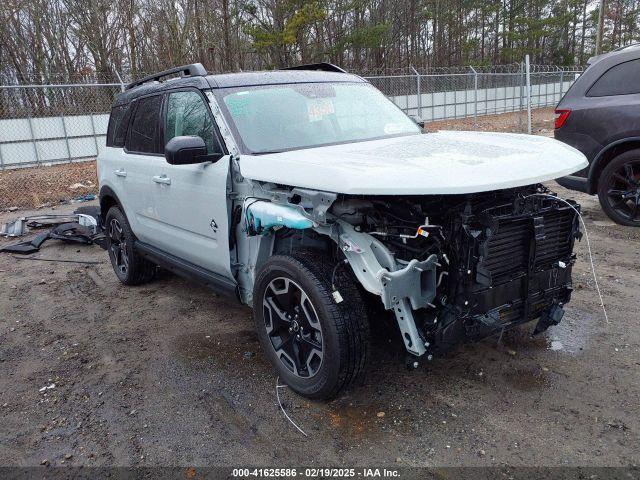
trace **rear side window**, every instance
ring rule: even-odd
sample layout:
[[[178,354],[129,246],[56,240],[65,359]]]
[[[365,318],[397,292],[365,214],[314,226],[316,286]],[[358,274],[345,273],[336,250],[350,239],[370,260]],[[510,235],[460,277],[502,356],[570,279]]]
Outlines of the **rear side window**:
[[[112,108],[108,126],[106,145],[109,147],[122,147],[124,146],[131,113],[131,107],[129,104]]]
[[[619,64],[606,71],[594,84],[589,90],[587,94],[588,97],[596,97],[622,95],[640,93],[640,59],[637,59]]]
[[[127,145],[127,150],[132,152],[156,154],[161,153],[159,146],[159,137],[160,111],[162,100],[162,95],[156,95],[138,100],[131,126]]]

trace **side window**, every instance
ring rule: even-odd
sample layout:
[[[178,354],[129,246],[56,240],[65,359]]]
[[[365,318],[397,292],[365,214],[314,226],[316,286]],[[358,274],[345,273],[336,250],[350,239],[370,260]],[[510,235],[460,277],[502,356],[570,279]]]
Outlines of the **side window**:
[[[587,94],[588,97],[595,97],[621,95],[640,93],[640,59],[625,62],[615,66],[606,71],[594,84],[589,90]]]
[[[127,129],[131,114],[131,104],[113,107],[109,120],[106,143],[107,147],[122,147],[124,146],[127,133]]]
[[[196,92],[192,91],[183,91],[169,94],[167,104],[166,122],[164,132],[165,137],[164,140],[165,144],[174,137],[179,136],[198,136],[203,139],[207,147],[208,154],[220,153],[222,150],[219,145],[215,134],[214,127],[208,105],[204,101],[202,97]]]
[[[159,135],[160,111],[162,100],[162,95],[159,95],[139,99],[131,125],[127,146],[127,150],[134,152],[147,153],[161,153],[159,146]]]

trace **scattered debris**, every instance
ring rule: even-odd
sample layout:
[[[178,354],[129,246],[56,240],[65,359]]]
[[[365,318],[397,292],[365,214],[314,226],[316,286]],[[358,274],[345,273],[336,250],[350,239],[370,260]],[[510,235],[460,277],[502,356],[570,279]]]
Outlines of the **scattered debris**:
[[[377,413],[377,417],[380,418],[386,417],[385,416],[385,412],[383,411],[381,411]]]
[[[101,246],[105,245],[106,237],[101,233],[95,233],[89,228],[74,222],[59,224],[49,232],[38,235],[32,240],[10,245],[1,249],[0,252],[6,252],[20,254],[31,254],[39,251],[42,245],[49,239],[55,239],[87,245],[95,243]]]
[[[74,190],[79,189],[89,189],[95,186],[94,183],[89,180],[85,183],[87,184],[80,183],[82,182],[75,183],[69,186],[68,189]]]
[[[29,228],[35,229],[70,223],[74,222],[93,230],[93,233],[97,233],[99,229],[100,218],[99,211],[95,214],[82,213],[79,208],[75,213],[70,215],[58,214],[37,215],[21,217],[9,222],[0,225],[0,235],[7,237],[15,237],[24,235],[29,232]]]
[[[96,196],[93,194],[88,193],[88,194],[73,198],[70,202],[71,203],[86,202],[91,201],[96,199]]]
[[[56,386],[56,384],[54,383],[50,383],[52,384],[43,387],[39,389],[39,392],[44,392],[48,390],[54,389]]]
[[[253,357],[254,355],[254,353],[250,351],[245,351],[243,355],[245,357],[243,358],[249,359]]]
[[[618,429],[623,431],[627,431],[629,428],[624,422],[618,421],[613,421],[615,422],[610,422],[606,424],[611,428]]]

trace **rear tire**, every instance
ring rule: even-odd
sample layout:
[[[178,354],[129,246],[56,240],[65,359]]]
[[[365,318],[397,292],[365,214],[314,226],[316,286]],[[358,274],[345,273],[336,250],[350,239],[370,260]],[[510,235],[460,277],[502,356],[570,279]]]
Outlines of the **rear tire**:
[[[640,149],[635,149],[623,153],[612,159],[602,172],[598,180],[598,197],[603,210],[609,218],[620,225],[640,227]]]
[[[292,390],[306,397],[316,399],[330,399],[363,377],[369,349],[369,328],[363,301],[351,275],[345,268],[339,269],[335,276],[335,285],[344,301],[337,303],[332,294],[331,279],[335,263],[321,253],[309,252],[295,252],[291,255],[277,255],[270,258],[260,268],[254,286],[253,297],[254,317],[261,346],[281,378]]]
[[[107,248],[113,269],[116,275],[121,282],[126,285],[137,285],[149,282],[155,275],[156,267],[154,264],[143,258],[136,252],[134,247],[135,237],[123,212],[116,205],[109,209],[105,219],[105,232],[107,240]]]

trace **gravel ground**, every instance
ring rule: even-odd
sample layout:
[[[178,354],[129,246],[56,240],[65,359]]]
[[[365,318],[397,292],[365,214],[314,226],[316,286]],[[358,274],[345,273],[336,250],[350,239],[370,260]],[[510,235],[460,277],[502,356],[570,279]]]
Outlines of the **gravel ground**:
[[[605,323],[590,273],[584,239],[577,247],[579,259],[574,271],[575,293],[562,323],[536,339],[508,337],[462,346],[455,353],[409,372],[405,369],[401,352],[380,338],[374,340],[371,366],[364,384],[332,402],[312,402],[281,388],[284,408],[309,436],[303,436],[283,416],[276,401],[276,377],[260,351],[249,309],[167,273],[146,286],[126,287],[117,282],[105,252],[96,247],[79,247],[50,241],[37,256],[44,258],[85,260],[96,264],[81,264],[18,260],[0,253],[0,465],[165,466],[313,465],[320,466],[626,466],[640,463],[640,386],[638,382],[640,343],[638,299],[639,231],[610,223],[593,197],[569,192],[551,182],[550,186],[564,196],[577,199],[583,206],[610,322]],[[15,217],[15,213],[3,213],[0,222]],[[71,211],[73,206],[61,206],[56,212]]]

